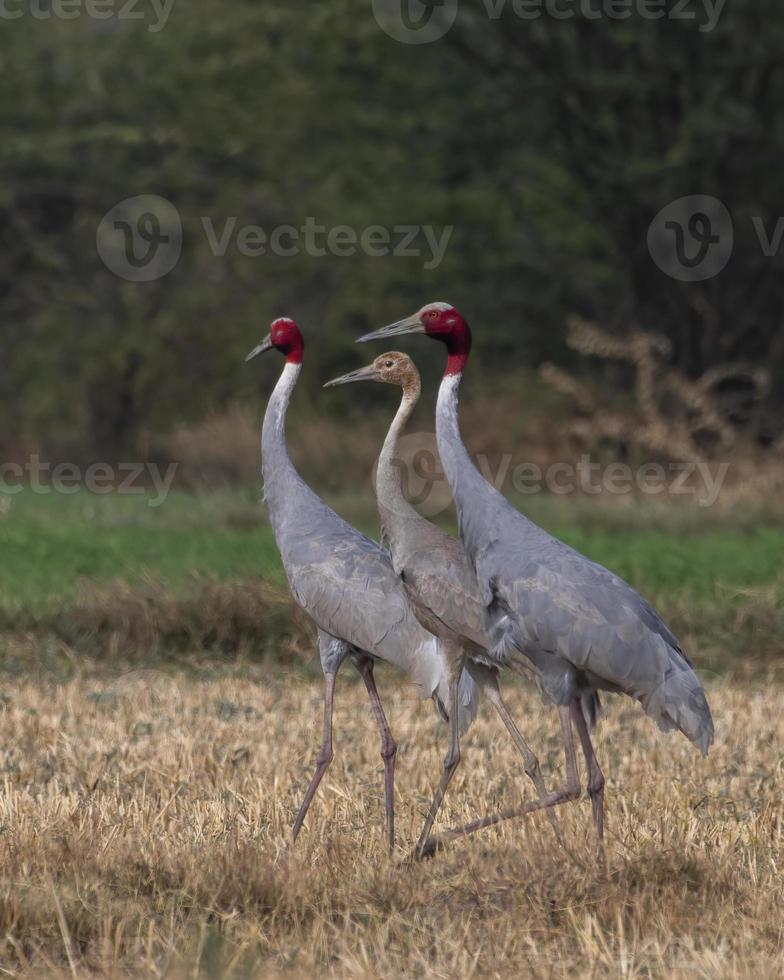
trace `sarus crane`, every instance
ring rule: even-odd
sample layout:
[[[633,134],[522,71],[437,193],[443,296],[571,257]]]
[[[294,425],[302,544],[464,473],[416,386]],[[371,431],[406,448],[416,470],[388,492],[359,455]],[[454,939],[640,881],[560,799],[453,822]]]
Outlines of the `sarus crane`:
[[[522,758],[525,772],[533,782],[541,800],[547,795],[538,760],[512,718],[501,696],[497,681],[497,669],[488,652],[489,643],[484,633],[483,606],[475,576],[468,564],[461,542],[418,513],[405,497],[401,483],[401,437],[420,397],[421,381],[417,368],[405,353],[392,351],[381,355],[368,365],[327,382],[325,388],[364,380],[399,386],[402,390],[400,405],[387,433],[376,467],[375,488],[381,526],[381,542],[388,550],[416,616],[423,626],[442,640],[450,673],[450,707],[458,696],[458,680],[466,662],[501,718]],[[454,721],[450,725],[450,738],[442,778],[426,818],[415,852],[420,857],[426,853],[431,829],[448,787],[460,761],[460,733]],[[552,809],[547,809],[556,835],[561,840]]]
[[[269,517],[293,597],[315,623],[325,687],[322,743],[314,773],[292,829],[296,840],[313,797],[333,757],[332,722],[336,672],[349,656],[364,680],[381,735],[381,753],[384,765],[387,840],[390,852],[394,846],[394,770],[396,749],[374,681],[373,664],[377,658],[404,670],[425,697],[432,697],[445,719],[449,701],[448,676],[439,640],[427,632],[412,614],[388,553],[337,515],[301,478],[288,455],[285,434],[285,420],[290,400],[302,369],[305,342],[295,321],[285,317],[274,320],[269,333],[247,357],[247,361],[273,348],[285,355],[286,364],[267,405],[261,434],[262,474]],[[456,721],[463,731],[476,714],[478,693],[472,678],[464,672],[460,679]]]
[[[557,705],[564,723],[569,717],[576,727],[587,767],[587,791],[591,800],[600,858],[604,862],[604,778],[590,737],[599,690],[625,694],[637,700],[662,730],[678,729],[706,754],[714,738],[713,722],[703,688],[679,643],[648,601],[618,576],[550,535],[514,508],[477,470],[462,441],[458,416],[459,388],[471,349],[471,330],[462,315],[449,303],[430,303],[414,314],[362,337],[359,341],[382,340],[406,334],[423,334],[446,344],[447,360],[436,407],[436,438],[440,457],[457,509],[460,537],[475,574],[482,599],[485,632],[491,642],[492,661],[520,669],[533,665],[544,695]],[[571,726],[566,725],[566,787],[552,794],[552,805],[579,785]],[[514,814],[492,816],[461,829],[466,833]]]

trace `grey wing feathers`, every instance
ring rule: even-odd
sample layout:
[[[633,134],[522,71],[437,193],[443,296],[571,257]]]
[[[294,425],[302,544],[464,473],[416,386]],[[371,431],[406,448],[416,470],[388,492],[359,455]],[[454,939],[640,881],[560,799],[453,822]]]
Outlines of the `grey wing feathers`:
[[[308,519],[300,519],[297,525],[282,529],[276,536],[293,595],[321,629],[404,670],[426,698],[438,695],[448,705],[446,670],[438,640],[420,626],[410,609],[401,585],[386,551],[345,522],[320,500],[321,508]],[[464,672],[461,682],[461,729],[465,730],[476,715],[478,692],[471,678]]]
[[[461,543],[426,521],[427,526],[418,537],[415,551],[396,553],[396,568],[403,575],[405,583],[415,591],[445,631],[453,632],[482,650],[488,646],[484,631],[484,608],[475,577],[468,565]]]
[[[713,724],[703,689],[673,634],[646,600],[622,579],[537,528],[538,535],[527,533],[528,541],[497,543],[480,557],[482,579],[487,581],[493,597],[488,608],[488,628],[499,654],[509,657],[512,647],[529,656],[541,672],[543,686],[550,696],[561,703],[576,695],[581,679],[586,685],[624,692],[640,701],[646,712],[664,728],[677,727],[705,752],[713,740]]]
[[[262,471],[265,497],[275,538],[294,597],[325,634],[404,669],[427,698],[439,692],[446,675],[446,665],[437,639],[422,628],[407,605],[405,594],[387,552],[343,521],[300,477],[290,460],[285,443],[284,422],[288,401],[299,373],[285,369],[266,409],[262,433]],[[475,710],[478,693],[469,677],[464,681],[464,707],[461,713],[461,724]],[[328,656],[338,660],[340,648]]]
[[[426,627],[439,635],[455,635],[479,647],[487,647],[483,632],[483,605],[475,576],[469,566],[461,543],[441,529],[412,510],[411,514],[382,517],[382,540],[386,540],[390,549],[395,570],[403,581],[421,619],[423,610],[428,611]]]

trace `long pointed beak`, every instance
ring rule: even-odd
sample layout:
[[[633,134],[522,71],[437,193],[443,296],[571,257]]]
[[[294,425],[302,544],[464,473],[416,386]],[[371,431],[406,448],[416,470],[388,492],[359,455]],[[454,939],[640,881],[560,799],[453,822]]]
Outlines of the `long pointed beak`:
[[[356,343],[385,339],[389,337],[413,333],[424,333],[424,326],[421,321],[419,314],[415,314],[372,332],[366,334],[357,339]]]
[[[377,369],[372,364],[343,375],[327,382],[322,386],[326,388],[359,381],[368,380],[376,381],[380,380],[380,375]]]
[[[244,360],[247,362],[264,352],[271,349],[273,345],[271,340],[271,336],[268,334],[259,345],[254,348],[247,356]]]

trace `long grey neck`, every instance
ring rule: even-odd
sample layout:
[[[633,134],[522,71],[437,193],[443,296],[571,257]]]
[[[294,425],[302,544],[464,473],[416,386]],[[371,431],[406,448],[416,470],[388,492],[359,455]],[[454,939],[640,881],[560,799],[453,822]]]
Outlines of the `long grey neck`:
[[[458,414],[460,374],[450,374],[444,376],[439,389],[436,411],[436,434],[439,453],[446,477],[453,495],[464,545],[471,558],[474,542],[468,541],[463,532],[467,526],[466,516],[474,518],[482,512],[481,501],[497,494],[495,490],[480,473],[469,456],[461,437]],[[472,519],[472,527],[478,523]]]
[[[400,472],[400,438],[418,401],[421,389],[420,384],[409,386],[404,390],[400,405],[386,436],[378,462],[375,480],[375,487],[382,530],[382,538],[394,553],[394,543],[415,523],[424,520],[411,505],[403,494]]]
[[[282,520],[287,502],[291,502],[291,490],[305,486],[288,455],[285,434],[286,415],[292,394],[301,372],[302,364],[287,363],[269,399],[264,418],[261,441],[262,469],[265,499],[267,503],[273,528]]]

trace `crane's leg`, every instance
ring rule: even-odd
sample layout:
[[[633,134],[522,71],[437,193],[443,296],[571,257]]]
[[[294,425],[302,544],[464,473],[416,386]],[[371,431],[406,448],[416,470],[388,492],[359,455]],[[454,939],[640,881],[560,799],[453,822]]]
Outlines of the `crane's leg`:
[[[606,857],[604,849],[604,793],[605,779],[596,756],[580,700],[576,699],[571,706],[572,716],[578,733],[585,758],[588,772],[588,778],[587,791],[592,803],[593,815],[597,838],[598,858],[600,867],[606,871]]]
[[[373,712],[376,718],[381,734],[381,754],[385,771],[385,795],[387,842],[390,855],[393,851],[395,840],[394,811],[394,777],[397,746],[389,728],[381,700],[376,687],[374,676],[374,664],[372,658],[365,656],[355,659],[355,664],[365,683]]]
[[[466,656],[462,651],[456,656],[449,657],[449,650],[445,648],[445,656],[450,669],[449,684],[449,747],[444,762],[442,776],[424,823],[414,854],[417,859],[423,857],[428,851],[430,833],[450,782],[460,762],[460,741],[458,721],[459,709],[459,684]]]
[[[580,794],[580,784],[571,721],[571,705],[559,706],[559,716],[564,744],[566,776],[566,784],[561,788],[547,794],[540,799],[531,801],[518,808],[506,811],[477,820],[458,828],[453,828],[428,840],[422,856],[430,856],[444,843],[476,832],[487,827],[494,826],[504,821],[543,809],[549,808],[578,799]]]
[[[502,697],[498,684],[496,676],[492,673],[487,679],[484,686],[484,691],[500,717],[518,751],[523,758],[524,770],[533,783],[540,799],[544,799],[548,795],[541,772],[539,761],[512,718]],[[548,806],[546,813],[556,838],[561,846],[565,848],[565,843],[562,835],[557,817],[553,808]]]
[[[334,691],[336,676],[336,672],[324,672],[325,682],[323,730],[322,745],[317,757],[315,770],[296,818],[292,832],[293,842],[297,839],[309,807],[321,781],[333,757],[332,736],[332,722]]]

